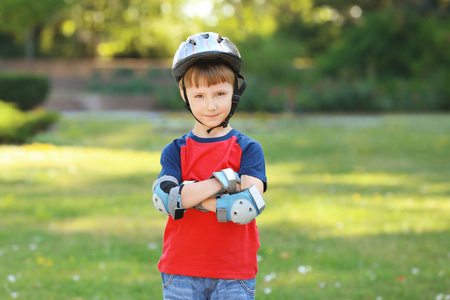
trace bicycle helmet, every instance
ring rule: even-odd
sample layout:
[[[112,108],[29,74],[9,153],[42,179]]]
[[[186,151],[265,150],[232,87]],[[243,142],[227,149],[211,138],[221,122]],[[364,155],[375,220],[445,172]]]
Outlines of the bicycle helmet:
[[[197,63],[204,62],[215,62],[220,61],[226,63],[233,71],[235,75],[235,81],[234,90],[232,98],[232,106],[229,114],[225,120],[218,126],[208,129],[209,134],[214,128],[221,127],[227,127],[229,120],[234,113],[247,84],[240,72],[242,65],[242,60],[239,52],[235,45],[227,38],[213,32],[206,32],[202,33],[198,33],[188,37],[186,41],[181,43],[173,58],[172,71],[173,75],[177,83],[182,79],[182,86],[185,100],[185,108],[189,110],[196,120],[202,124],[195,116],[192,112],[187,96],[186,89],[184,82],[184,75],[191,66]],[[242,79],[242,84],[239,88],[239,79]]]

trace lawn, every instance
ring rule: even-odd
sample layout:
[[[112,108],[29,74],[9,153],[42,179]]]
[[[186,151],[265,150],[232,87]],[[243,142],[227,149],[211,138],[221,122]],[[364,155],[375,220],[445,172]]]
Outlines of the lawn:
[[[257,276],[257,299],[353,299],[357,300],[418,299],[450,299],[450,115],[377,115],[373,116],[249,115],[240,113],[233,117],[232,126],[260,141],[265,151],[269,186],[265,196],[267,208],[257,220],[261,238],[259,272]],[[162,248],[162,238],[166,217],[155,210],[151,204],[151,186],[159,171],[159,155],[163,146],[190,129],[193,121],[188,114],[94,113],[65,114],[54,130],[36,136],[33,143],[21,146],[0,146],[0,299],[162,299],[161,279],[156,267]]]

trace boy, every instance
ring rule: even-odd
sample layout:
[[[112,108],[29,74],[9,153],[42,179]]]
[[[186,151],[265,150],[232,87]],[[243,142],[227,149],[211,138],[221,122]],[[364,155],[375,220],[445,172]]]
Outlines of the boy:
[[[165,147],[161,155],[162,170],[153,186],[153,203],[159,211],[169,216],[164,235],[163,254],[157,266],[162,275],[164,299],[255,299],[255,278],[257,271],[257,251],[259,247],[259,235],[254,219],[261,213],[265,206],[262,196],[267,187],[263,152],[260,144],[230,127],[228,123],[246,86],[244,78],[239,74],[242,63],[238,50],[229,40],[213,32],[194,34],[181,44],[174,58],[172,69],[186,107],[194,115],[195,123],[193,130]],[[244,82],[239,88],[239,78]]]

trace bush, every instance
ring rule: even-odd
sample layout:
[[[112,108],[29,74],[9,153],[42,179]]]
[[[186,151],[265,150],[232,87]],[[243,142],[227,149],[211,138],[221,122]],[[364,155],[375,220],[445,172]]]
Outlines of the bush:
[[[13,104],[0,101],[0,144],[23,143],[29,140],[37,132],[47,129],[50,125],[54,123],[59,119],[59,114],[52,112],[47,112],[43,110],[36,110],[28,112],[23,112],[15,108]]]
[[[385,80],[382,84],[379,85],[378,96],[382,109],[386,111],[400,111],[404,112],[421,111],[436,111],[440,109],[440,92],[435,83],[427,80],[422,81],[420,80],[410,80],[398,78],[396,79]]]
[[[317,111],[362,112],[395,111],[407,112],[420,111],[433,111],[446,110],[450,109],[450,89],[446,83],[450,81],[450,72],[443,71],[437,72],[429,79],[412,79],[398,78],[372,79],[349,81],[338,79],[327,79],[321,80],[313,84],[305,84],[301,86],[296,96],[295,110],[300,111]]]
[[[284,86],[273,84],[268,81],[255,76],[249,77],[246,79],[248,85],[242,97],[239,105],[237,109],[241,111],[247,111],[251,112],[255,111],[276,112],[280,112],[285,110],[287,101],[286,99],[285,90]]]
[[[167,81],[169,82],[159,84],[159,85],[155,86],[154,97],[156,106],[160,109],[165,110],[176,111],[180,111],[184,109],[184,103],[181,97],[178,86],[174,81]]]
[[[146,94],[155,92],[155,91],[160,84],[166,85],[168,82],[173,83],[173,80],[170,69],[150,69],[145,75],[141,76],[136,75],[133,69],[117,69],[110,78],[104,76],[99,72],[93,72],[89,79],[88,86],[88,90],[92,92],[106,94]]]
[[[31,74],[7,73],[0,73],[0,98],[4,101],[14,103],[16,107],[24,111],[33,109],[43,103],[50,89],[50,83],[48,77]]]
[[[450,111],[450,84],[449,86],[450,78],[450,71],[447,67],[443,67],[435,71],[435,73],[429,78],[428,82],[430,83],[429,88],[435,90],[439,97],[439,109],[444,110]]]
[[[376,88],[368,82],[361,81],[349,82],[326,79],[310,86],[305,86],[301,87],[297,96],[295,107],[296,110],[301,111],[343,111],[364,112],[371,111],[369,112],[380,111],[382,108],[382,104],[378,100]]]

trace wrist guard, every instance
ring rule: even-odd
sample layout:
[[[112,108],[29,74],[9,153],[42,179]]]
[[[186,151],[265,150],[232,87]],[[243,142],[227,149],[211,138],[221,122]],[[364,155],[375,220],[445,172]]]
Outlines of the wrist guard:
[[[265,208],[265,201],[254,184],[250,188],[235,194],[229,195],[225,195],[217,199],[216,211],[216,215],[219,222],[226,222],[231,221],[237,224],[247,224],[254,220]]]
[[[238,192],[237,187],[237,183],[241,183],[241,180],[238,173],[236,173],[233,169],[229,168],[222,170],[218,172],[214,172],[212,177],[210,178],[214,178],[218,180],[222,187],[218,192],[211,196],[212,197],[217,197],[226,193],[231,194]]]
[[[177,179],[174,177],[169,175],[165,175],[155,181],[153,185],[153,196],[152,200],[154,205],[157,210],[166,215],[170,215],[176,220],[182,218],[184,215],[185,209],[181,205],[181,198],[180,193],[183,185],[180,186]]]

